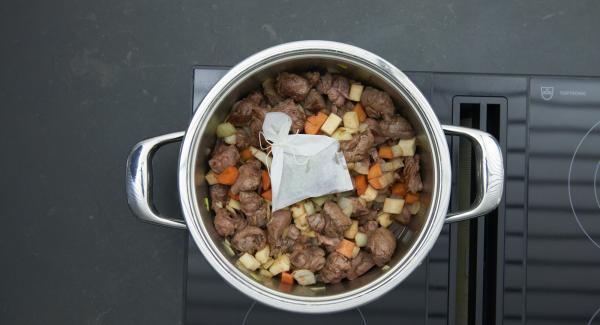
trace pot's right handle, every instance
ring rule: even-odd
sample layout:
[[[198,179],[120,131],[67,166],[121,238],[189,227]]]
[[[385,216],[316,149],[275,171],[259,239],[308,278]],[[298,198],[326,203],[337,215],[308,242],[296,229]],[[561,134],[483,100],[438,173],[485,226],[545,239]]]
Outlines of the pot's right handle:
[[[128,204],[135,216],[144,221],[164,226],[182,229],[186,229],[186,223],[182,220],[171,219],[159,215],[152,202],[152,157],[156,151],[163,145],[181,140],[186,132],[182,131],[163,135],[141,141],[133,147],[127,160],[126,171],[126,188]]]
[[[504,176],[504,171],[503,158],[501,148],[495,138],[488,133],[476,129],[447,125],[443,125],[442,128],[447,135],[453,135],[465,137],[472,141],[475,153],[477,185],[476,189],[477,191],[475,201],[469,210],[449,213],[446,219],[446,223],[456,222],[487,214],[498,206],[501,200],[503,194]]]

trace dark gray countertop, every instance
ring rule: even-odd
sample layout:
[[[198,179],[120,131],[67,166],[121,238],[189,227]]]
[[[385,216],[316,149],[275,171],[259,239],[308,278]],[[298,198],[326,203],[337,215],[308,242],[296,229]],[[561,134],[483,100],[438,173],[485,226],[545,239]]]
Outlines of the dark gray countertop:
[[[2,223],[0,230],[0,324],[176,324],[182,321],[185,232],[143,224],[132,217],[127,207],[124,190],[124,164],[129,149],[137,140],[185,128],[190,114],[192,65],[231,65],[264,47],[292,40],[325,39],[347,42],[369,49],[406,70],[600,76],[599,1],[539,1],[507,2],[449,1],[379,2],[365,5],[358,1],[260,3],[222,1],[214,4],[191,1],[150,1],[140,2],[125,1],[3,1],[0,5],[0,35],[3,42],[0,64],[0,144],[4,150],[0,163],[0,215]],[[167,213],[177,214],[175,186],[176,145],[157,156],[159,207]]]

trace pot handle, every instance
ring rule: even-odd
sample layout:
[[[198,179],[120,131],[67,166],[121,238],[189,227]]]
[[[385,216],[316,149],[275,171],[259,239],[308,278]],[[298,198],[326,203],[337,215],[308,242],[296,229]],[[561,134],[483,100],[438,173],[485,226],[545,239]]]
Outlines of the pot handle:
[[[126,170],[126,188],[128,205],[135,216],[143,221],[165,226],[182,229],[187,229],[185,222],[181,220],[172,219],[160,216],[156,210],[152,201],[152,158],[155,152],[163,145],[180,141],[186,132],[182,131],[163,135],[141,141],[135,145],[128,156]]]
[[[476,129],[447,125],[443,125],[442,128],[447,135],[463,136],[472,141],[475,154],[476,166],[477,188],[476,197],[473,204],[469,210],[449,213],[445,221],[447,223],[456,222],[484,215],[497,207],[502,199],[504,180],[504,168],[501,147],[493,136],[488,133]]]

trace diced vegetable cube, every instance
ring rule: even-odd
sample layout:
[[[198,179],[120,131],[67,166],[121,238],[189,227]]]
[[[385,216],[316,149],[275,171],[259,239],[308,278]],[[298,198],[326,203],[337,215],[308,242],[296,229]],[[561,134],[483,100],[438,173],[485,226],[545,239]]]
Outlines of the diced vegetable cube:
[[[361,198],[368,202],[370,201],[374,201],[378,194],[377,190],[370,186],[368,186],[363,195],[360,196],[360,199]]]
[[[327,119],[321,127],[321,131],[322,131],[328,135],[332,135],[338,127],[342,121],[342,119],[338,116],[337,115],[333,113],[329,115]]]
[[[272,275],[268,270],[264,269],[260,268],[262,269],[259,269],[259,274],[264,277],[269,278],[273,277],[273,273]]]
[[[304,269],[300,269],[298,270],[297,270],[292,273],[293,277],[298,283],[298,284],[306,286],[307,285],[311,285],[316,283],[316,278],[314,274],[314,273],[309,270]]]
[[[379,177],[370,179],[368,181],[371,186],[376,189],[383,189],[390,185],[394,182],[394,176],[392,172],[389,172],[385,173]]]
[[[398,147],[400,147],[401,155],[402,156],[414,156],[417,148],[417,143],[416,138],[412,138],[412,139],[398,141]]]
[[[412,204],[419,201],[420,197],[419,193],[407,193],[405,197],[405,200],[407,204]]]
[[[383,211],[384,212],[394,214],[400,214],[402,211],[404,204],[404,199],[396,198],[386,198],[384,202]]]
[[[229,136],[228,136],[224,138],[223,139],[224,142],[228,144],[232,145],[236,144],[236,134],[234,134]]]
[[[261,266],[264,269],[269,269],[272,264],[273,264],[275,260],[271,258],[269,258],[266,262],[262,263]]]
[[[320,112],[316,115],[308,117],[305,123],[304,130],[306,134],[310,134],[314,135],[317,134],[319,130],[328,117],[327,115],[321,112]]]
[[[363,85],[359,84],[351,84],[349,92],[348,99],[349,99],[356,102],[360,101],[364,87]]]
[[[303,204],[306,215],[309,216],[315,214],[316,211],[315,210],[314,203],[310,200],[306,200]]]
[[[403,167],[405,165],[404,164],[401,158],[398,158],[382,164],[381,167],[382,171],[385,172],[394,171]]]
[[[350,112],[346,112],[343,116],[343,123],[344,127],[354,129],[358,129],[360,122],[359,122],[357,113],[353,111],[348,111]]]
[[[344,233],[344,237],[348,239],[354,239],[358,231],[358,221],[353,219],[352,224]]]
[[[354,239],[355,239],[355,242],[358,247],[362,247],[366,246],[368,237],[367,236],[366,234],[361,232],[357,232]]]
[[[367,175],[369,170],[369,166],[368,162],[364,161],[359,161],[354,163],[354,168],[353,170],[358,173],[363,175]]]
[[[332,137],[337,140],[340,141],[347,141],[352,140],[352,133],[347,129],[343,127],[340,127],[335,130],[331,136]]]
[[[352,256],[352,253],[355,246],[355,244],[351,241],[344,239],[342,239],[340,243],[338,245],[335,251],[349,258],[353,257]]]
[[[253,271],[259,268],[261,266],[260,265],[259,261],[254,258],[255,257],[247,253],[245,253],[239,258],[239,262],[247,269],[251,271]]]
[[[378,178],[378,177],[382,176],[381,164],[377,163],[375,163],[369,168],[368,175],[368,179]]]
[[[306,210],[305,212],[304,204],[301,202],[295,204],[290,208],[293,218],[299,217],[303,215],[306,215]]]
[[[209,185],[214,185],[218,183],[217,176],[218,175],[211,170],[205,175],[205,179]]]
[[[268,168],[270,168],[271,162],[272,161],[271,157],[267,156],[267,154],[253,147],[250,147],[250,150],[253,155],[256,159],[260,161]]]
[[[294,283],[294,279],[292,275],[293,274],[291,274],[287,272],[282,272],[281,275],[281,282],[282,284],[291,285]]]
[[[386,228],[392,223],[391,217],[389,213],[384,213],[386,212],[379,214],[377,218],[378,223],[383,227]]]
[[[236,130],[234,126],[230,123],[226,122],[227,123],[222,123],[217,126],[217,130],[216,131],[217,137],[222,138],[224,138],[235,134]]]
[[[337,202],[343,213],[349,217],[352,215],[354,208],[353,210],[353,205],[351,200],[346,197],[340,197]]]
[[[230,199],[228,202],[227,207],[229,207],[235,210],[240,210],[241,208],[240,202],[234,199]]]
[[[270,255],[270,247],[271,246],[267,245],[265,247],[255,253],[255,256],[256,260],[262,264],[266,263],[269,259]]]
[[[288,255],[284,254],[282,254],[277,258],[269,268],[269,272],[274,275],[276,275],[282,272],[286,272],[289,271],[290,267],[290,261]]]
[[[361,123],[365,121],[367,117],[367,116],[360,102],[359,102],[353,107],[353,111],[357,113],[357,116],[359,120]]]
[[[409,210],[409,212],[413,215],[417,214],[419,212],[421,205],[419,201],[416,202],[412,204],[406,205],[406,206]]]
[[[360,251],[360,247],[356,246],[354,246],[352,253],[352,258],[354,258],[358,255]]]
[[[310,199],[319,207],[322,207],[325,202],[330,199],[331,199],[331,195],[324,195],[324,196],[313,198]]]

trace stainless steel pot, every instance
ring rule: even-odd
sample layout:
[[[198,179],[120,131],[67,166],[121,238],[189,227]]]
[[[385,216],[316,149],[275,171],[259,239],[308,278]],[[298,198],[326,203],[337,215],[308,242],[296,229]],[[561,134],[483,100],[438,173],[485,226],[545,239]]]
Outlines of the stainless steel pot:
[[[271,306],[290,311],[312,313],[334,312],[362,305],[383,295],[404,280],[424,259],[437,239],[444,224],[483,215],[497,207],[501,199],[504,179],[503,159],[499,145],[491,135],[477,130],[453,126],[442,126],[425,98],[404,73],[377,55],[350,45],[326,41],[303,41],[278,45],[253,55],[232,68],[212,89],[200,104],[187,130],[145,140],[135,145],[127,162],[126,184],[129,205],[136,216],[143,220],[161,225],[189,230],[199,249],[215,270],[230,284],[250,297]],[[290,293],[279,289],[278,280],[260,281],[249,276],[235,266],[235,259],[226,253],[222,239],[214,229],[211,212],[202,204],[209,191],[204,181],[210,149],[215,144],[215,127],[224,120],[234,102],[260,85],[261,81],[282,71],[303,71],[311,68],[337,70],[355,79],[388,92],[392,97],[399,112],[409,120],[417,132],[418,149],[422,158],[423,202],[420,212],[405,231],[397,234],[400,242],[386,272],[377,267],[356,280],[327,286],[325,290],[313,290],[297,285]],[[179,195],[185,221],[170,219],[159,215],[151,203],[151,157],[158,148],[167,143],[182,140],[178,174]],[[466,137],[474,143],[478,183],[476,200],[470,210],[447,214],[451,187],[451,171],[449,150],[444,133]]]

